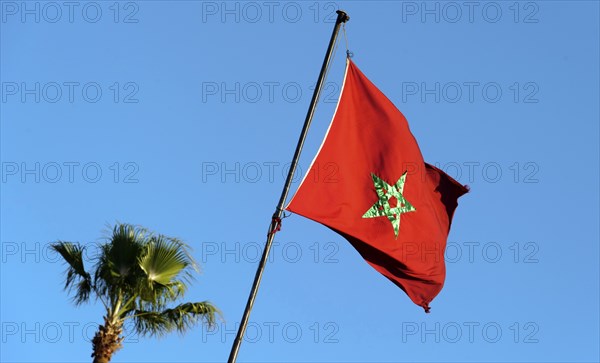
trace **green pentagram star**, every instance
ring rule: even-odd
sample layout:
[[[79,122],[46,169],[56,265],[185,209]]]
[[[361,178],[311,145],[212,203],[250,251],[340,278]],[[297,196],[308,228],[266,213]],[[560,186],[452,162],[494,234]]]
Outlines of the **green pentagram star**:
[[[362,217],[364,218],[387,217],[392,224],[396,239],[398,235],[400,224],[400,217],[402,213],[412,212],[416,210],[404,197],[402,194],[406,180],[407,173],[406,170],[395,185],[390,185],[373,173],[371,175],[374,183],[375,189],[379,199]],[[389,203],[392,198],[396,198],[396,204],[393,208]]]

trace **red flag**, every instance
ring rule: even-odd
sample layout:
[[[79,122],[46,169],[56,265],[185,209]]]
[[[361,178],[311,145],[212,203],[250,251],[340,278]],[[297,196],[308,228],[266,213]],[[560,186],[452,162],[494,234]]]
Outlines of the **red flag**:
[[[424,162],[421,152],[404,116],[362,73],[349,59],[343,87],[333,120],[313,164],[286,209],[328,226],[346,238],[370,265],[405,291],[412,301],[429,312],[429,304],[442,288],[445,278],[444,252],[453,214],[459,197],[469,191],[442,171]],[[318,173],[319,169],[328,170],[328,177]]]

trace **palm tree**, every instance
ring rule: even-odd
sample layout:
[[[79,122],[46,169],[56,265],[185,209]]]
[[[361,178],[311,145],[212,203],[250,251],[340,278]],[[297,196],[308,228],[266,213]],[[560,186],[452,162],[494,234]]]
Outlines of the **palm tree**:
[[[52,244],[51,248],[62,256],[67,265],[65,290],[73,294],[73,300],[76,305],[88,302],[93,294],[105,306],[104,325],[100,325],[92,341],[94,363],[108,363],[115,352],[121,348],[123,339],[123,324],[128,319],[132,319],[136,332],[142,336],[161,336],[176,329],[180,334],[200,322],[213,326],[220,311],[209,302],[186,302],[170,308],[167,305],[180,299],[186,291],[187,285],[192,279],[192,271],[199,271],[196,263],[188,251],[188,246],[178,239],[155,234],[144,228],[127,224],[116,224],[106,242],[100,244],[95,264],[90,272],[85,270],[83,258],[85,247],[77,243],[59,241]]]

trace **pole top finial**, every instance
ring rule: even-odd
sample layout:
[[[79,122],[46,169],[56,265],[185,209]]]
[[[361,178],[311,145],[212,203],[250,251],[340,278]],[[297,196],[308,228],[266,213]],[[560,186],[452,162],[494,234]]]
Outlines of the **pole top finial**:
[[[346,12],[342,10],[337,10],[336,12],[338,15],[338,22],[341,23],[345,23],[350,20],[350,18]]]

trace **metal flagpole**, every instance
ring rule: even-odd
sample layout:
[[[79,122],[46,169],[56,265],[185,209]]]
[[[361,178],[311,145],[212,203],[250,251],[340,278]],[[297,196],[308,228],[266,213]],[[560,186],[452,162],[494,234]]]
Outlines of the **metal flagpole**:
[[[283,212],[284,204],[286,200],[305,139],[315,111],[324,80],[332,55],[337,38],[340,26],[349,20],[349,16],[343,10],[338,10],[336,21],[326,54],[313,95],[299,139],[291,164],[284,186],[279,202],[273,215],[268,234],[267,240],[257,270],[251,290],[239,328],[229,356],[228,363],[235,363],[246,328],[262,277],[275,234],[280,229],[281,219]]]

